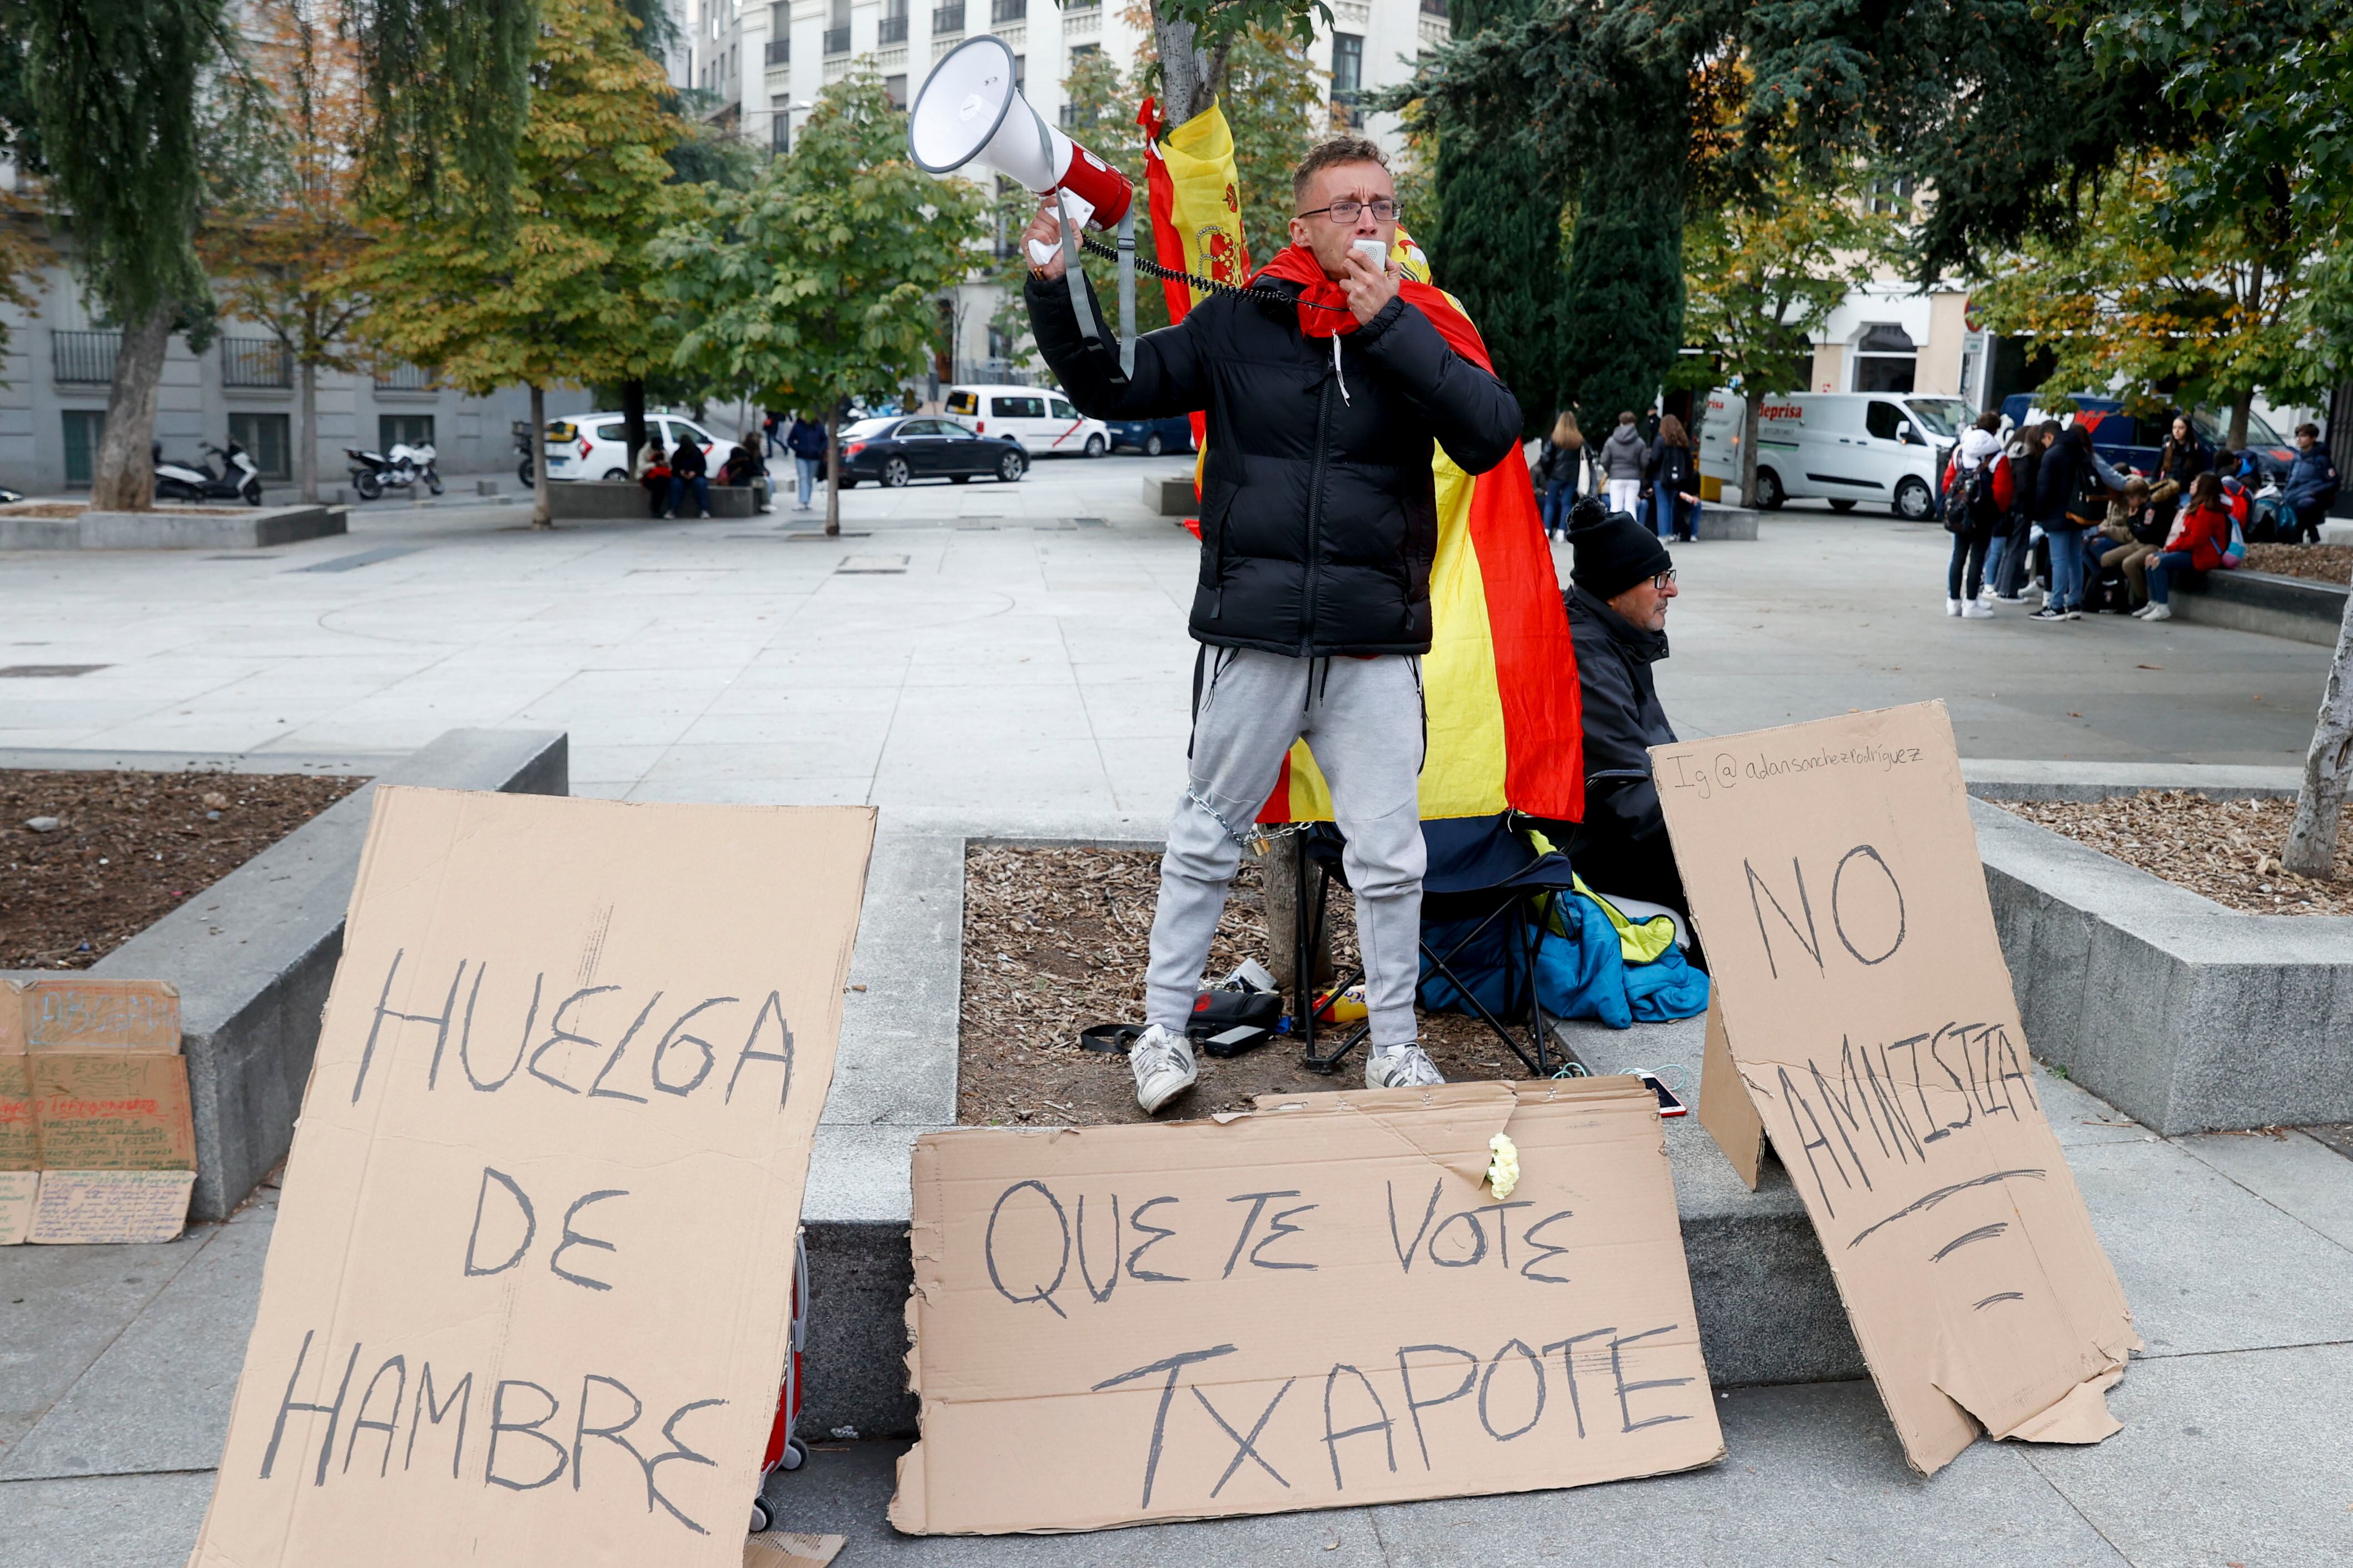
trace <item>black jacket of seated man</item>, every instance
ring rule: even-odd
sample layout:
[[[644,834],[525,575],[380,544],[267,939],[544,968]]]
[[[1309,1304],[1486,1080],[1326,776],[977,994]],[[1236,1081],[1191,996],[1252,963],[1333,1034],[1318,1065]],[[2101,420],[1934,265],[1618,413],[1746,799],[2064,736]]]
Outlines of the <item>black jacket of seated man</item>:
[[[1429,585],[1439,531],[1431,464],[1433,441],[1469,473],[1483,473],[1516,449],[1522,416],[1513,394],[1493,375],[1455,353],[1419,309],[1398,298],[1353,333],[1311,340],[1298,325],[1297,283],[1270,281],[1281,299],[1211,295],[1177,323],[1138,339],[1132,378],[1120,374],[1115,331],[1092,343],[1079,331],[1066,280],[1031,278],[1026,294],[1036,344],[1081,412],[1103,420],[1155,418],[1207,410],[1208,428],[1201,501],[1201,561],[1188,632],[1198,642],[1301,657],[1426,653],[1433,636]]]

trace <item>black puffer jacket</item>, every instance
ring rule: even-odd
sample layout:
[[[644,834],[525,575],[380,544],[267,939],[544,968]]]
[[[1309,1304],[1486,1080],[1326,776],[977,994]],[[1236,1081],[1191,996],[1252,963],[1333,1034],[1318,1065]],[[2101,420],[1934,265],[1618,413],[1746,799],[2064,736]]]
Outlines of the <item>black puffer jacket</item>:
[[[1636,627],[1582,586],[1572,586],[1564,595],[1577,658],[1581,691],[1584,765],[1587,777],[1585,816],[1571,847],[1571,858],[1593,889],[1682,906],[1680,883],[1647,749],[1678,740],[1656,695],[1651,665],[1668,657],[1667,637]]]
[[[1201,507],[1201,566],[1188,628],[1198,641],[1302,657],[1425,653],[1432,642],[1429,582],[1439,531],[1431,465],[1433,438],[1468,472],[1481,473],[1517,452],[1521,414],[1513,395],[1494,377],[1455,353],[1421,310],[1398,299],[1350,335],[1310,340],[1298,326],[1295,284],[1276,283],[1281,300],[1212,295],[1178,324],[1138,340],[1132,379],[1119,375],[1115,338],[1092,345],[1078,331],[1066,282],[1031,279],[1026,293],[1036,343],[1080,411],[1100,419],[1147,419],[1206,409],[1208,422]]]

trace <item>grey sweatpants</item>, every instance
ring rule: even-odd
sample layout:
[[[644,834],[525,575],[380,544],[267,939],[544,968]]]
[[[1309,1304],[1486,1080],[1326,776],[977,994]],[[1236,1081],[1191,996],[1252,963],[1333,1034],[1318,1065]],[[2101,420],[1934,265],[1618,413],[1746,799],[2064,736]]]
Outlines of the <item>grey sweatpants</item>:
[[[1412,1043],[1419,1033],[1412,1002],[1419,975],[1419,906],[1425,856],[1417,787],[1426,743],[1419,659],[1403,656],[1306,660],[1257,650],[1208,649],[1194,722],[1188,784],[1169,826],[1147,970],[1146,1021],[1181,1034],[1190,1015],[1210,945],[1242,847],[1235,833],[1248,833],[1279,776],[1282,762],[1295,739],[1306,738],[1332,792],[1337,826],[1345,837],[1344,865],[1355,893],[1358,938],[1366,970],[1371,1045],[1376,1048]]]

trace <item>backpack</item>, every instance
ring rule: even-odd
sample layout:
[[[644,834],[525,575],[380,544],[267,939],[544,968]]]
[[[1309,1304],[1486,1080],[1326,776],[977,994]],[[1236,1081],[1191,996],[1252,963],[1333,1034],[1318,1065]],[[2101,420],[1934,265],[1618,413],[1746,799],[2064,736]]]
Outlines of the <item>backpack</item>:
[[[2220,569],[2232,570],[2242,567],[2246,556],[2247,545],[2238,515],[2233,511],[2231,520],[2229,542],[2222,547]]]
[[[1989,483],[1992,500],[2000,513],[2007,514],[2013,510],[2016,500],[2016,478],[2015,471],[2008,452],[1997,456],[1989,466],[1991,470]]]

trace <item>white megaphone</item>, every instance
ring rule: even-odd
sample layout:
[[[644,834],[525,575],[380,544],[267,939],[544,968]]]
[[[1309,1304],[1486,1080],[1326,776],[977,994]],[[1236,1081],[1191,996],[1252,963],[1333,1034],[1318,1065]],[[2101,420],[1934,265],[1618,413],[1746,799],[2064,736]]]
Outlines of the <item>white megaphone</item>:
[[[1128,215],[1134,190],[1128,178],[1050,124],[1029,105],[1016,85],[1015,58],[1009,45],[992,34],[966,39],[935,64],[915,98],[910,114],[909,145],[914,163],[931,174],[947,174],[976,162],[1014,179],[1036,195],[1062,192],[1062,205],[1075,223],[1111,231]]]

